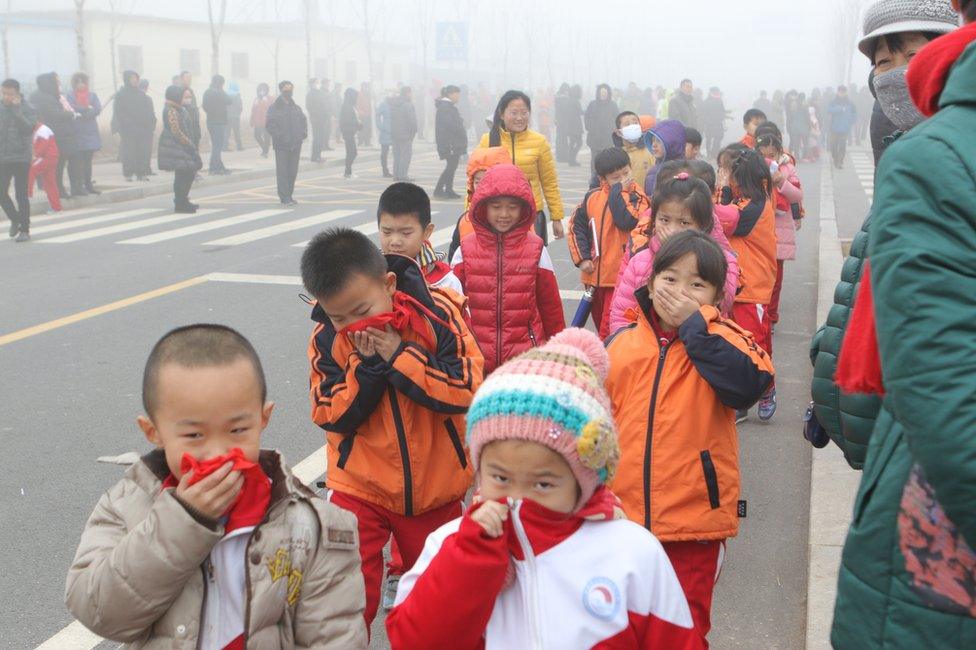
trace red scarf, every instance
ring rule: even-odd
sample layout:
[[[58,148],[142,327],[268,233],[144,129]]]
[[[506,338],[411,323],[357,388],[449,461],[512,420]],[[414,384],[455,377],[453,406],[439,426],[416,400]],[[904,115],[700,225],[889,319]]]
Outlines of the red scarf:
[[[237,529],[259,524],[266,513],[270,500],[271,482],[258,463],[247,460],[241,448],[233,448],[229,453],[201,461],[185,452],[181,460],[181,471],[185,474],[192,471],[192,475],[188,481],[189,485],[195,484],[221,467],[229,461],[233,462],[232,470],[243,472],[244,484],[237,498],[224,514],[227,520],[224,526],[225,534]],[[162,488],[175,488],[179,483],[171,473],[163,482]]]
[[[442,280],[445,276],[451,272],[451,267],[446,263],[442,261],[436,261],[424,269],[424,275],[427,282],[431,286],[435,285]]]
[[[74,95],[76,102],[80,108],[88,108],[90,105],[90,92],[87,87],[83,87],[74,90]]]
[[[865,260],[855,301],[843,338],[834,379],[840,389],[847,394],[858,393],[885,395],[874,313],[870,266],[870,260]]]
[[[429,318],[447,327],[446,323],[419,301],[402,291],[396,291],[393,296],[393,311],[374,315],[348,325],[337,333],[341,336],[348,336],[353,332],[359,332],[371,327],[383,331],[388,324],[401,334],[407,331],[411,331],[417,335],[430,347],[435,347],[436,341],[427,320]]]
[[[906,77],[912,99],[921,112],[929,118],[939,110],[939,101],[952,67],[961,56],[969,44],[976,40],[976,23],[972,23],[959,29],[935,39],[929,43],[918,52],[909,65]]]

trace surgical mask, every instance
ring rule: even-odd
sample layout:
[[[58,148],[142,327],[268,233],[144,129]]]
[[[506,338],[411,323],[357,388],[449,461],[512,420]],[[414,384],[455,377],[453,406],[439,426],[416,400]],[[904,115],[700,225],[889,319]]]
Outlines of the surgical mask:
[[[907,65],[875,75],[874,80],[875,93],[881,108],[885,115],[896,125],[899,130],[907,131],[922,122],[925,118],[912,101],[906,79]]]
[[[621,137],[626,141],[632,143],[638,142],[642,136],[642,132],[640,124],[630,124],[623,127],[620,130]]]
[[[283,90],[281,93],[283,97],[287,99],[291,99],[293,95],[293,91],[291,90]]]

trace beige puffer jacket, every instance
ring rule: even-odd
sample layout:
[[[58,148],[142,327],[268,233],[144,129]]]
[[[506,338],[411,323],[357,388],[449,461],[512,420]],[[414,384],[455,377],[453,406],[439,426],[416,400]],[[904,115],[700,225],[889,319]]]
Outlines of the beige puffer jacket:
[[[70,613],[95,633],[135,648],[196,649],[205,597],[204,562],[223,534],[222,526],[213,531],[193,518],[168,489],[161,492],[161,482],[169,473],[162,450],[155,450],[127,470],[123,478],[100,499],[88,521],[67,578],[66,601]],[[271,502],[264,522],[253,531],[247,546],[247,592],[245,622],[247,648],[270,650],[281,648],[367,648],[367,638],[363,615],[365,600],[355,516],[319,498],[291,474],[277,451],[261,450],[260,464],[272,481]]]

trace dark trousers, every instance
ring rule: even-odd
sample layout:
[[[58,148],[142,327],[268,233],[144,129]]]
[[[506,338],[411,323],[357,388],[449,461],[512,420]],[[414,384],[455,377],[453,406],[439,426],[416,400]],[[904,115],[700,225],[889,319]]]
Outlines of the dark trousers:
[[[568,135],[568,145],[567,158],[570,165],[578,165],[576,158],[578,153],[581,149],[582,145],[582,134],[577,135]]]
[[[568,154],[569,148],[569,142],[570,138],[569,134],[565,132],[565,129],[561,129],[557,127],[555,143],[555,158],[557,162],[568,162],[569,160]]]
[[[208,123],[207,127],[211,142],[211,151],[208,170],[210,173],[223,171],[225,168],[222,159],[222,152],[227,125]]]
[[[591,172],[595,172],[595,157],[599,154],[601,150],[593,147],[589,147],[591,154],[591,158],[590,162]]]
[[[174,173],[174,180],[173,184],[174,194],[174,203],[176,207],[185,207],[189,202],[189,193],[197,172],[189,170],[176,170]]]
[[[345,175],[348,176],[352,174],[352,165],[358,154],[356,142],[356,136],[354,132],[343,133],[343,139],[345,146]]]
[[[311,157],[311,161],[317,161],[321,159],[321,154],[325,147],[327,141],[327,137],[325,126],[325,120],[321,118],[317,118],[313,120],[309,120],[312,132]]]
[[[17,163],[0,163],[0,205],[8,218],[12,223],[18,225],[18,230],[22,232],[28,232],[30,221],[30,207],[28,193],[28,185],[30,162]],[[16,203],[16,208],[8,193],[11,180],[13,180]]]
[[[240,118],[239,116],[235,118],[233,116],[225,129],[224,151],[231,151],[231,140],[233,136],[237,151],[243,150],[240,131]]]
[[[806,152],[806,148],[807,135],[797,132],[791,132],[789,135],[790,141],[789,145],[790,151],[798,160],[802,160],[805,156]]]
[[[69,180],[72,192],[82,189],[87,189],[92,187],[92,167],[93,151],[80,151],[70,155],[67,165]]]
[[[133,175],[142,178],[148,174],[152,148],[151,140],[153,135],[149,133],[148,153],[144,134],[120,134],[120,154],[123,176],[130,180]]]
[[[294,186],[297,178],[301,149],[301,143],[293,148],[285,149],[275,149],[276,178],[277,182],[277,190],[279,198],[283,203],[293,199]]]
[[[388,163],[391,146],[390,144],[381,144],[381,161],[382,171],[384,175],[389,175],[389,168]]]
[[[713,133],[706,135],[706,153],[709,158],[717,158],[719,151],[720,151],[723,137],[721,134]]]
[[[460,155],[453,155],[445,157],[445,167],[440,176],[435,189],[435,193],[441,192],[452,193],[455,174],[459,163]]]
[[[64,173],[66,168],[68,168],[70,155],[66,155],[62,153],[59,157],[58,163],[55,175],[55,178],[58,189],[61,196],[66,196],[69,194],[64,185]],[[70,182],[70,173],[69,175],[69,184]]]
[[[408,179],[409,168],[412,156],[412,139],[394,140],[392,145],[393,151],[393,172],[395,180],[402,181]]]
[[[271,142],[271,139],[265,127],[254,127],[254,136],[262,151],[262,156],[266,156],[269,150]]]
[[[848,134],[844,133],[831,133],[829,142],[830,150],[833,160],[834,165],[840,168],[843,164],[846,155],[846,151]]]

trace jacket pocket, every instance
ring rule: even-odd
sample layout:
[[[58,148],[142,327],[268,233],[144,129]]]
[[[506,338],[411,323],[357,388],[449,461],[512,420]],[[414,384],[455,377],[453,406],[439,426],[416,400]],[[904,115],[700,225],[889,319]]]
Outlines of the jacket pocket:
[[[700,452],[700,457],[708,496],[711,509],[716,509],[720,507],[719,489],[716,471],[708,449]]]
[[[458,432],[453,422],[450,418],[444,419],[444,424],[457,456],[462,469],[466,469],[467,465],[467,460],[463,446]]]
[[[355,437],[355,434],[350,434],[343,438],[343,440],[338,444],[339,456],[337,462],[337,467],[340,469],[344,469],[352,450]]]

